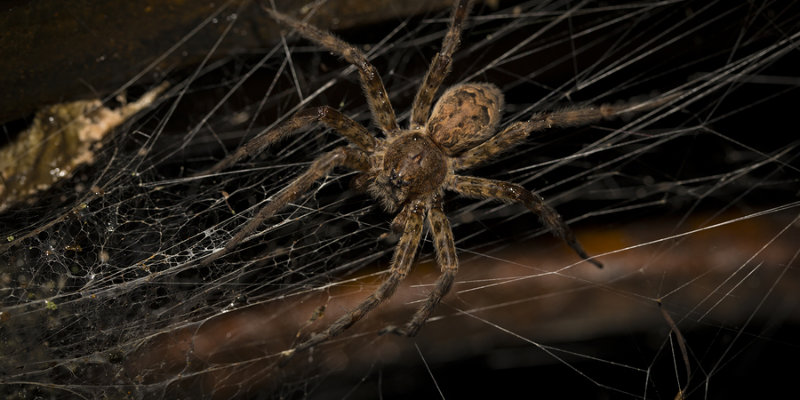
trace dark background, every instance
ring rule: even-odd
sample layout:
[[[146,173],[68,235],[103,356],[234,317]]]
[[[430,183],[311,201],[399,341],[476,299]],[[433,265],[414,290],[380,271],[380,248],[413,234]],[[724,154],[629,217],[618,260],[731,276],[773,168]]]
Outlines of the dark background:
[[[513,181],[537,190],[564,216],[593,255],[719,223],[726,225],[607,256],[603,272],[584,264],[564,271],[551,282],[549,276],[449,296],[417,339],[376,336],[381,326],[406,320],[419,296],[435,278],[431,244],[423,244],[419,268],[395,298],[338,339],[280,370],[272,364],[317,306],[328,304],[327,317],[304,332],[320,329],[351,303],[368,295],[377,279],[320,292],[308,289],[386,269],[392,246],[375,239],[387,230],[390,217],[349,186],[349,176],[335,178],[274,221],[286,221],[207,269],[191,266],[212,247],[221,245],[247,220],[231,216],[229,207],[241,214],[286,183],[304,162],[337,144],[337,136],[318,129],[237,166],[234,174],[199,180],[188,180],[300,103],[292,78],[306,97],[332,78],[336,82],[308,105],[333,104],[365,124],[370,121],[354,73],[342,75],[346,64],[307,43],[289,38],[295,77],[281,67],[282,53],[256,69],[241,87],[229,93],[273,47],[262,12],[249,8],[220,48],[210,53],[225,24],[213,24],[169,57],[159,57],[190,29],[219,9],[205,4],[155,3],[142,15],[124,10],[81,11],[86,4],[19,3],[5,11],[6,21],[20,27],[3,36],[4,67],[24,74],[3,73],[5,141],[13,141],[37,105],[94,95],[113,103],[114,94],[125,91],[134,97],[166,78],[174,87],[162,104],[125,126],[99,150],[100,160],[26,205],[0,214],[1,235],[26,238],[3,247],[2,389],[8,398],[150,397],[331,398],[484,397],[674,398],[681,387],[693,398],[742,398],[790,392],[793,381],[785,361],[797,357],[797,158],[798,52],[795,41],[784,56],[755,64],[745,75],[722,76],[734,64],[800,33],[800,8],[784,2],[686,1],[656,5],[633,18],[611,23],[644,7],[643,2],[589,2],[582,10],[517,51],[512,61],[477,72],[577,3],[500,2],[498,8],[477,4],[447,85],[470,79],[493,82],[506,93],[505,124],[532,112],[578,104],[625,101],[659,94],[688,83],[689,94],[676,112],[626,133],[617,147],[574,159],[569,158],[631,120],[619,119],[581,128],[545,132],[472,174]],[[457,290],[481,285],[470,281],[551,271],[578,261],[522,210],[452,197],[447,202],[462,265]],[[337,34],[351,43],[374,46],[403,24],[399,39],[383,43],[373,61],[383,75],[396,110],[407,110],[418,82],[441,39],[446,11],[406,11],[389,2],[385,17],[341,17]],[[115,66],[99,71],[85,61],[95,45],[85,37],[105,39],[117,31]],[[692,374],[688,380],[676,338],[659,309],[658,300],[675,321],[687,343]],[[33,18],[51,12],[74,24],[66,32]],[[606,78],[601,71],[627,55],[642,56]],[[80,188],[98,182],[105,194],[88,198]],[[30,43],[58,44],[44,53],[23,48]],[[494,258],[536,267],[530,270],[494,264]],[[37,34],[36,41],[12,38],[26,27]],[[56,312],[42,310],[43,298],[60,304]],[[710,79],[721,79],[707,95],[701,88]],[[731,222],[767,210],[764,217]],[[459,313],[463,309],[491,324]],[[78,242],[82,251],[64,251]]]

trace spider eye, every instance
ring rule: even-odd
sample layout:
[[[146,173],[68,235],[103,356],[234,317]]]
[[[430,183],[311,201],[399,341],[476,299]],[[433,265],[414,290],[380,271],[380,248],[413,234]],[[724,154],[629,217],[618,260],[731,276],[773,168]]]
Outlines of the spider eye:
[[[392,184],[399,187],[409,186],[410,184],[409,180],[405,179],[400,175],[402,174],[398,174],[396,169],[392,168],[390,172],[389,179]]]

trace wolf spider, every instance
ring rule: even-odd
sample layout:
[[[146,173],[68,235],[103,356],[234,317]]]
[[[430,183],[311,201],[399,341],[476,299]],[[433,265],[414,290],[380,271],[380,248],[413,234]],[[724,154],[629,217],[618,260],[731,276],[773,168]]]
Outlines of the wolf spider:
[[[442,198],[446,189],[475,199],[493,199],[511,203],[520,203],[539,216],[546,227],[570,246],[581,257],[601,268],[602,264],[588,256],[560,215],[537,194],[517,184],[455,173],[476,166],[521,143],[530,133],[556,127],[580,126],[625,113],[654,108],[664,101],[616,106],[612,105],[576,107],[548,113],[535,114],[529,121],[516,122],[496,133],[503,105],[503,93],[492,83],[462,83],[447,89],[434,105],[434,96],[451,69],[452,56],[459,44],[463,23],[471,7],[470,0],[457,0],[454,4],[448,29],[439,52],[434,57],[412,104],[409,128],[400,129],[379,73],[360,50],[329,33],[268,8],[262,7],[275,20],[355,66],[374,121],[385,138],[374,137],[365,127],[333,108],[325,106],[299,112],[280,126],[251,140],[203,174],[212,174],[229,167],[244,157],[254,155],[298,130],[318,122],[344,136],[352,145],[339,147],[316,158],[308,169],[274,196],[223,248],[201,262],[208,264],[235,248],[266,220],[309,189],[313,183],[339,166],[359,171],[358,182],[391,213],[398,212],[390,227],[401,236],[395,250],[388,276],[372,294],[321,332],[317,333],[284,354],[289,356],[340,334],[393,294],[412,266],[426,221],[432,235],[436,257],[441,273],[427,299],[404,327],[389,327],[382,331],[414,337],[452,285],[458,268],[458,261],[451,228],[444,211]]]

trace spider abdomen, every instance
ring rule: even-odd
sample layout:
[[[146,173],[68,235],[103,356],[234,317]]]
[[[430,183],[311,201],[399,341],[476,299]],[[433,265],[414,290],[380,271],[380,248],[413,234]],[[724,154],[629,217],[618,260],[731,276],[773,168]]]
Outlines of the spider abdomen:
[[[500,119],[500,113],[503,106],[503,96],[501,92],[495,85],[488,83],[465,83],[451,88],[444,93],[434,107],[430,118],[427,124],[427,129],[430,136],[444,151],[449,156],[454,156],[483,142],[493,135]]]

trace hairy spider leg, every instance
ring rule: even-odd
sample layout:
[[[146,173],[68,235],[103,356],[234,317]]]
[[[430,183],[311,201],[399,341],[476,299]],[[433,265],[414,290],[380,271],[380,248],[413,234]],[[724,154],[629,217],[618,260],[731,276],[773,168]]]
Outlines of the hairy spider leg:
[[[529,121],[517,122],[510,125],[503,130],[481,144],[461,154],[455,161],[453,165],[455,170],[462,170],[474,167],[494,158],[499,154],[523,142],[531,133],[553,128],[560,128],[581,126],[631,113],[647,111],[659,107],[680,96],[682,92],[667,95],[645,102],[639,102],[616,105],[604,104],[600,106],[582,106],[566,108],[561,110],[547,113],[536,113]]]
[[[369,170],[369,156],[362,150],[350,147],[339,147],[317,158],[307,170],[274,196],[270,202],[261,208],[257,214],[240,230],[227,243],[224,248],[212,254],[203,260],[200,265],[207,265],[229,252],[237,246],[249,235],[259,227],[263,221],[271,217],[289,203],[307,191],[312,184],[319,179],[326,176],[336,167],[343,166],[354,170],[365,171]]]
[[[262,152],[274,144],[284,139],[302,128],[317,122],[321,123],[327,127],[332,129],[358,146],[362,150],[370,152],[374,150],[376,144],[376,140],[365,127],[335,109],[328,106],[323,106],[299,111],[291,118],[277,127],[264,133],[259,134],[208,170],[202,172],[196,176],[210,175],[226,169],[245,157],[249,157]]]
[[[402,219],[405,223],[402,235],[395,249],[389,275],[382,283],[377,290],[355,307],[339,318],[324,331],[314,334],[306,341],[283,353],[285,359],[280,363],[285,364],[293,355],[325,341],[339,334],[360,320],[370,311],[393,294],[401,281],[406,277],[409,272],[416,254],[417,248],[421,238],[425,208],[425,202],[417,200],[405,206],[399,215],[403,215]]]
[[[514,203],[520,203],[539,216],[544,225],[557,236],[563,240],[582,258],[602,269],[602,264],[588,255],[577,241],[572,231],[557,212],[545,203],[543,198],[519,185],[502,181],[469,176],[452,175],[445,182],[446,188],[471,198],[492,199]]]
[[[453,7],[449,28],[443,40],[441,50],[435,55],[412,104],[410,129],[418,129],[424,126],[427,122],[435,94],[446,77],[451,72],[452,57],[460,42],[463,21],[469,13],[472,4],[471,0],[458,0]]]
[[[404,328],[389,326],[382,330],[380,334],[389,333],[407,336],[415,336],[444,296],[450,291],[458,270],[458,262],[452,230],[443,208],[441,199],[437,199],[428,212],[428,224],[432,234],[436,257],[441,273],[424,304],[419,308]]]
[[[360,50],[338,38],[330,33],[299,21],[262,5],[263,9],[275,20],[291,28],[307,39],[342,57],[349,63],[358,68],[361,85],[366,97],[375,122],[387,137],[391,137],[397,134],[399,130],[395,115],[380,75],[377,70]]]

